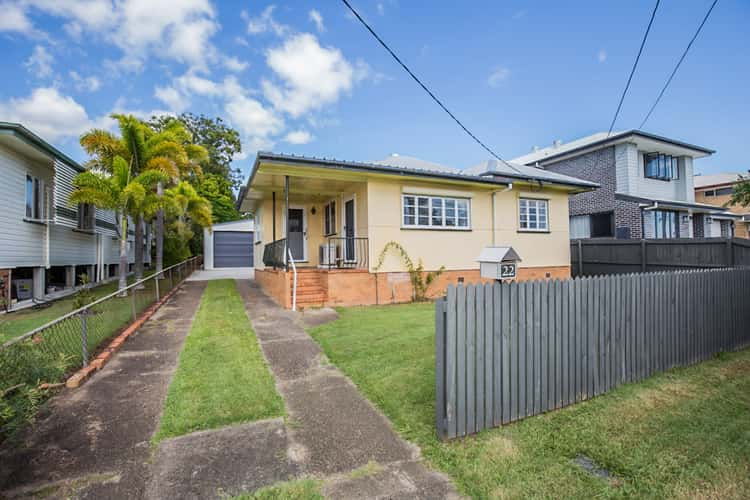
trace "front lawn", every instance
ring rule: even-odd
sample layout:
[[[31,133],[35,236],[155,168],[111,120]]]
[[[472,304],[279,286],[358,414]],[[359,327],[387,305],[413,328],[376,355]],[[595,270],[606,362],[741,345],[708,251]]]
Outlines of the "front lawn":
[[[75,309],[74,305],[76,293],[69,296],[52,301],[47,307],[36,308],[32,307],[0,315],[0,343],[13,339],[68,313]],[[94,299],[98,299],[115,292],[118,288],[118,281],[114,280],[91,288],[91,294]],[[127,314],[130,309],[130,303],[124,300],[116,302],[121,303]],[[134,282],[134,278],[130,277],[128,283]],[[147,271],[146,276],[150,275],[154,271]],[[151,281],[146,285],[151,287]]]
[[[340,320],[311,330],[311,334],[319,342],[332,363],[341,368],[390,419],[401,436],[418,444],[430,464],[450,475],[461,492],[475,498],[535,497],[750,498],[750,350],[727,354],[697,366],[673,370],[640,383],[623,386],[610,393],[569,408],[528,419],[460,440],[442,443],[436,438],[434,422],[434,306],[430,304],[340,309]],[[605,479],[584,471],[574,460],[583,455],[612,475]]]
[[[283,402],[274,385],[274,380],[267,367],[234,280],[208,281],[198,312],[179,358],[179,364],[169,389],[165,407],[155,441],[196,431],[267,418],[282,416],[284,412]]]

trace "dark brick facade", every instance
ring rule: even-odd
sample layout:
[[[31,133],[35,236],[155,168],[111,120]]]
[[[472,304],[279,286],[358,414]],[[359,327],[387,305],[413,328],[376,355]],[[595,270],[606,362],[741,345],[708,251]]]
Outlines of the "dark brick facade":
[[[615,199],[616,178],[615,147],[611,146],[566,160],[546,165],[545,169],[562,174],[598,183],[601,187],[595,191],[578,194],[571,196],[569,202],[569,211],[571,216],[582,215],[587,215],[613,211],[615,216],[615,235],[629,234],[630,238],[638,239],[642,238],[642,220],[641,210],[636,202]]]
[[[622,200],[615,200],[615,229],[617,236],[618,230],[622,233],[624,228],[629,230],[629,239],[641,239],[643,236],[642,232],[643,222],[642,210],[637,202]]]
[[[705,223],[703,214],[693,214],[693,232],[695,238],[702,238],[705,236],[704,225]]]
[[[571,216],[591,214],[612,211],[616,209],[615,196],[616,181],[615,162],[615,147],[608,147],[570,159],[550,164],[543,167],[547,170],[598,183],[602,187],[593,191],[570,196],[569,209]]]

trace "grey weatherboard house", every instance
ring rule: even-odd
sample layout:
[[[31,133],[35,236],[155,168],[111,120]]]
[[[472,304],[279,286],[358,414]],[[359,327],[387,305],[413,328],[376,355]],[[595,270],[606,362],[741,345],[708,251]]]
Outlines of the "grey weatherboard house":
[[[566,143],[556,141],[551,147],[537,149],[511,161],[598,183],[601,189],[570,196],[570,238],[613,237],[625,239],[656,238],[730,237],[733,217],[723,208],[695,202],[693,181],[695,160],[712,155],[713,150],[637,130],[609,134],[602,132]],[[711,234],[713,219],[723,220],[721,234]]]
[[[0,286],[0,293],[10,291],[13,300],[38,299],[57,295],[75,287],[79,274],[86,273],[94,283],[117,275],[119,260],[119,241],[114,213],[87,205],[69,206],[68,199],[73,190],[73,179],[85,168],[20,124],[0,122],[0,280],[5,281],[6,291]],[[128,237],[128,256],[130,264],[134,263],[134,235],[131,228]],[[145,250],[150,249],[151,229],[145,225]],[[144,251],[144,263],[150,263],[150,251]]]

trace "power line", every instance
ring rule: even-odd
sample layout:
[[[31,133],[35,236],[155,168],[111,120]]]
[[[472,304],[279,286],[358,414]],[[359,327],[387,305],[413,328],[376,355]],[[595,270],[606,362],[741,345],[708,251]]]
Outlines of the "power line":
[[[642,129],[657,105],[660,101],[675,75],[686,56],[692,45],[697,38],[708,19],[718,0],[714,0],[704,17],[696,32],[690,41],[675,67],[666,83],[659,94],[656,100],[650,109],[640,126],[639,129]]]
[[[360,15],[347,0],[341,0],[346,6],[359,21],[399,64],[446,113],[477,143],[491,155],[518,173],[524,175],[520,171],[497,154],[483,142],[464,125],[441,101],[407,66],[382,39],[364,19]]]
[[[626,85],[620,98],[618,106],[608,131],[608,136],[611,134],[620,111],[625,97],[630,85],[646,42],[649,33],[651,28],[658,8],[661,0],[657,0],[652,13],[651,17],[644,35],[636,58],[627,81]]]

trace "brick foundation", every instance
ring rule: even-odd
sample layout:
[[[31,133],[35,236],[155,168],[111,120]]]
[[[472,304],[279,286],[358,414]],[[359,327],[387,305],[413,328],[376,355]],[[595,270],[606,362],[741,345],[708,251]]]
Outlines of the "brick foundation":
[[[411,301],[414,295],[409,272],[371,273],[366,270],[332,270],[303,268],[298,271],[298,296],[297,305],[301,308],[313,306],[346,306],[402,303]],[[255,278],[267,294],[283,307],[291,309],[293,273],[279,270],[256,270]],[[427,294],[428,298],[435,298],[444,295],[449,283],[457,284],[462,279],[465,284],[493,281],[480,278],[478,269],[445,271],[428,287]],[[551,267],[518,268],[518,281],[542,279],[570,279],[570,266],[553,266]],[[308,275],[315,275],[314,285],[309,284],[313,281]]]

